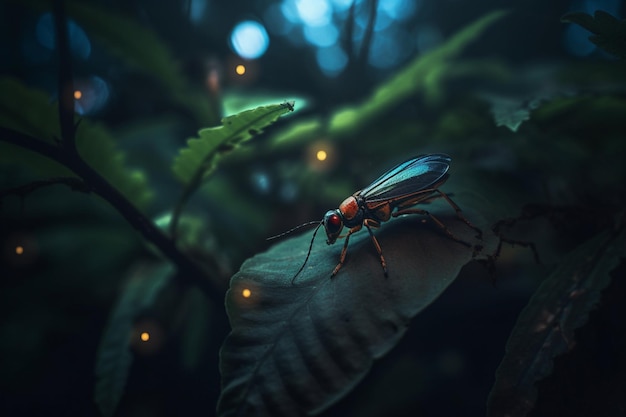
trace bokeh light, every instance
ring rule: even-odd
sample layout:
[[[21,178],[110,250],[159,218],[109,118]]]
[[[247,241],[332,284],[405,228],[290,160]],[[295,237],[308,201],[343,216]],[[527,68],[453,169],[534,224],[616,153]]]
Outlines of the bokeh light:
[[[269,31],[273,34],[281,36],[286,36],[295,28],[295,24],[290,20],[286,18],[282,10],[282,5],[278,3],[272,3],[268,7],[263,14],[263,20],[266,24]]]
[[[155,319],[146,317],[138,320],[133,329],[131,335],[131,345],[136,353],[149,355],[160,351],[165,341],[165,330],[161,324]]]
[[[387,28],[393,24],[394,20],[385,13],[377,13],[375,18],[373,31],[378,32]],[[369,24],[370,17],[369,8],[361,8],[357,14],[355,18],[355,22],[357,26],[364,30]],[[384,4],[384,2],[379,2]]]
[[[419,48],[423,51],[431,48],[441,42],[441,35],[437,28],[429,27],[425,31],[415,32],[412,26],[410,34],[407,22],[414,17],[422,6],[423,0],[387,0],[378,2],[376,12],[372,16],[371,3],[364,0],[280,0],[267,6],[263,15],[264,19],[272,33],[283,37],[292,44],[300,47],[308,45],[314,49],[317,63],[323,74],[330,78],[335,77],[341,73],[348,63],[344,42],[339,42],[342,34],[342,30],[351,18],[350,10],[354,10],[354,24],[349,34],[354,51],[359,52],[370,21],[373,17],[374,33],[371,43],[368,47],[368,64],[377,69],[384,70],[394,69],[406,62],[407,58]]]
[[[86,78],[74,80],[76,89],[74,92],[75,104],[75,112],[81,115],[93,114],[103,108],[108,101],[110,93],[108,83],[98,76],[94,76]]]
[[[206,14],[208,4],[208,0],[189,0],[188,5],[188,11],[190,20],[195,23],[201,23]]]
[[[338,45],[336,44],[326,48],[319,48],[316,53],[316,59],[320,68],[324,74],[330,77],[334,77],[340,74],[346,66],[348,62],[348,57],[344,50]]]
[[[244,75],[246,71],[246,67],[242,64],[240,64],[236,66],[235,71],[238,75]]]
[[[17,267],[19,268],[28,266],[32,264],[37,260],[39,253],[39,248],[36,240],[33,235],[20,233],[14,235],[4,236],[0,236],[0,265],[5,265],[11,267]]]
[[[368,58],[369,63],[374,67],[380,69],[390,69],[397,66],[412,53],[412,50],[406,47],[409,37],[407,32],[400,26],[395,25],[376,33],[373,38]]]
[[[230,41],[232,49],[241,57],[247,59],[256,59],[260,57],[266,52],[269,45],[269,37],[263,25],[256,21],[249,20],[241,22],[235,26],[231,33]]]
[[[294,3],[297,16],[301,22],[308,26],[324,26],[330,23],[332,18],[332,8],[327,0],[294,0],[292,1],[288,0],[284,3]]]
[[[339,38],[339,31],[335,25],[331,24],[320,26],[305,26],[303,29],[303,33],[306,40],[311,44],[318,47],[328,47],[332,45],[336,44]]]
[[[421,5],[421,0],[385,0],[379,2],[378,10],[382,12],[394,20],[405,20],[410,18],[414,15]]]
[[[331,0],[330,2],[335,12],[340,13],[347,11],[353,3],[353,2],[358,0]]]
[[[319,172],[324,172],[333,168],[337,160],[336,149],[330,141],[324,140],[319,140],[309,145],[307,152],[307,157],[306,157],[308,166],[313,170]]]
[[[258,286],[256,283],[242,280],[232,284],[231,290],[229,291],[232,295],[232,300],[238,304],[242,306],[250,306],[262,301],[263,288]]]
[[[280,200],[287,203],[292,202],[296,200],[299,194],[299,188],[297,183],[291,180],[287,180],[282,183],[279,189],[278,193]]]
[[[272,187],[272,181],[270,176],[266,170],[261,169],[257,169],[252,172],[250,178],[251,184],[253,188],[257,193],[262,194],[267,194],[271,191]]]
[[[72,20],[68,20],[68,35],[71,52],[73,56],[86,59],[91,55],[91,43],[84,30]],[[37,40],[41,45],[50,50],[55,50],[56,38],[53,14],[48,12],[41,15],[37,22],[35,30]]]

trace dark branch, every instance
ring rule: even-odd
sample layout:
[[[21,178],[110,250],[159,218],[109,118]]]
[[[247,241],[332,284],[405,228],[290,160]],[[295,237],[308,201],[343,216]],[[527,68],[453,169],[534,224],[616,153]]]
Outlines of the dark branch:
[[[42,180],[33,181],[23,185],[5,190],[0,190],[0,201],[7,196],[13,195],[22,198],[31,193],[43,188],[59,184],[69,187],[71,190],[85,193],[89,193],[91,191],[85,182],[78,178],[72,177],[56,177],[58,178],[53,178]]]
[[[357,61],[361,68],[365,67],[371,47],[377,13],[378,0],[370,0],[370,8],[367,26],[365,32]]]
[[[62,164],[66,164],[67,156],[60,147],[51,144],[35,138],[29,135],[1,126],[0,127],[0,140],[37,153],[47,157]]]
[[[217,276],[217,274],[212,274],[179,250],[172,239],[166,235],[149,219],[144,216],[135,206],[104,178],[80,158],[78,154],[67,153],[63,148],[46,143],[23,133],[4,127],[0,127],[0,141],[4,141],[43,155],[62,164],[71,170],[87,184],[90,190],[101,197],[114,207],[130,224],[142,234],[145,239],[153,244],[160,250],[162,254],[175,264],[179,270],[178,277],[184,282],[198,286],[207,296],[213,302],[219,305],[223,302],[222,292],[214,281],[209,279],[210,276]]]

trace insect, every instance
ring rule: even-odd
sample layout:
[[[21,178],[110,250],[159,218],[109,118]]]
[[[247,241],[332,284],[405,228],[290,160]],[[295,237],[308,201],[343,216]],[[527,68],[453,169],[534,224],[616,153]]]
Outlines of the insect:
[[[314,240],[319,228],[323,225],[327,236],[327,244],[334,244],[339,237],[344,227],[349,228],[344,243],[337,266],[332,271],[331,278],[337,274],[345,262],[350,236],[365,227],[369,233],[373,244],[379,256],[385,277],[388,276],[387,266],[381,247],[372,230],[391,218],[407,214],[427,215],[447,236],[460,243],[470,247],[471,245],[453,234],[440,220],[427,211],[413,206],[443,197],[455,211],[458,218],[477,232],[477,237],[482,240],[482,231],[464,217],[460,208],[450,197],[438,188],[449,178],[448,170],[452,159],[447,154],[429,154],[415,157],[399,164],[386,172],[365,188],[356,192],[341,203],[337,209],[327,211],[322,220],[306,223],[270,239],[282,236],[302,227],[317,224],[304,262],[292,279],[292,284],[303,269],[309,258]]]

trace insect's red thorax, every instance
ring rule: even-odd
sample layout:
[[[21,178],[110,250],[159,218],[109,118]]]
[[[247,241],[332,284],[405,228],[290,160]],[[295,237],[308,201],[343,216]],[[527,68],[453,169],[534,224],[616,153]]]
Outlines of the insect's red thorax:
[[[340,204],[339,209],[343,216],[345,220],[350,220],[354,218],[357,214],[359,210],[358,202],[354,196],[351,196],[347,198]]]

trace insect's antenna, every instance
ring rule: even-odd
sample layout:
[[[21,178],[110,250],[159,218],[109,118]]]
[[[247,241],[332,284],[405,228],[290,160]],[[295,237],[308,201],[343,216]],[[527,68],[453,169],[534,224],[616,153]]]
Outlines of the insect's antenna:
[[[314,232],[311,240],[307,255],[303,264],[302,265],[293,277],[291,281],[292,286],[294,282],[297,277],[301,272],[305,266],[310,256],[315,237],[322,224],[320,221]]]
[[[311,226],[315,224],[321,225],[321,221],[312,221],[297,226],[287,231],[277,235],[268,238],[265,240],[271,240],[276,239],[291,233],[301,228]]]

